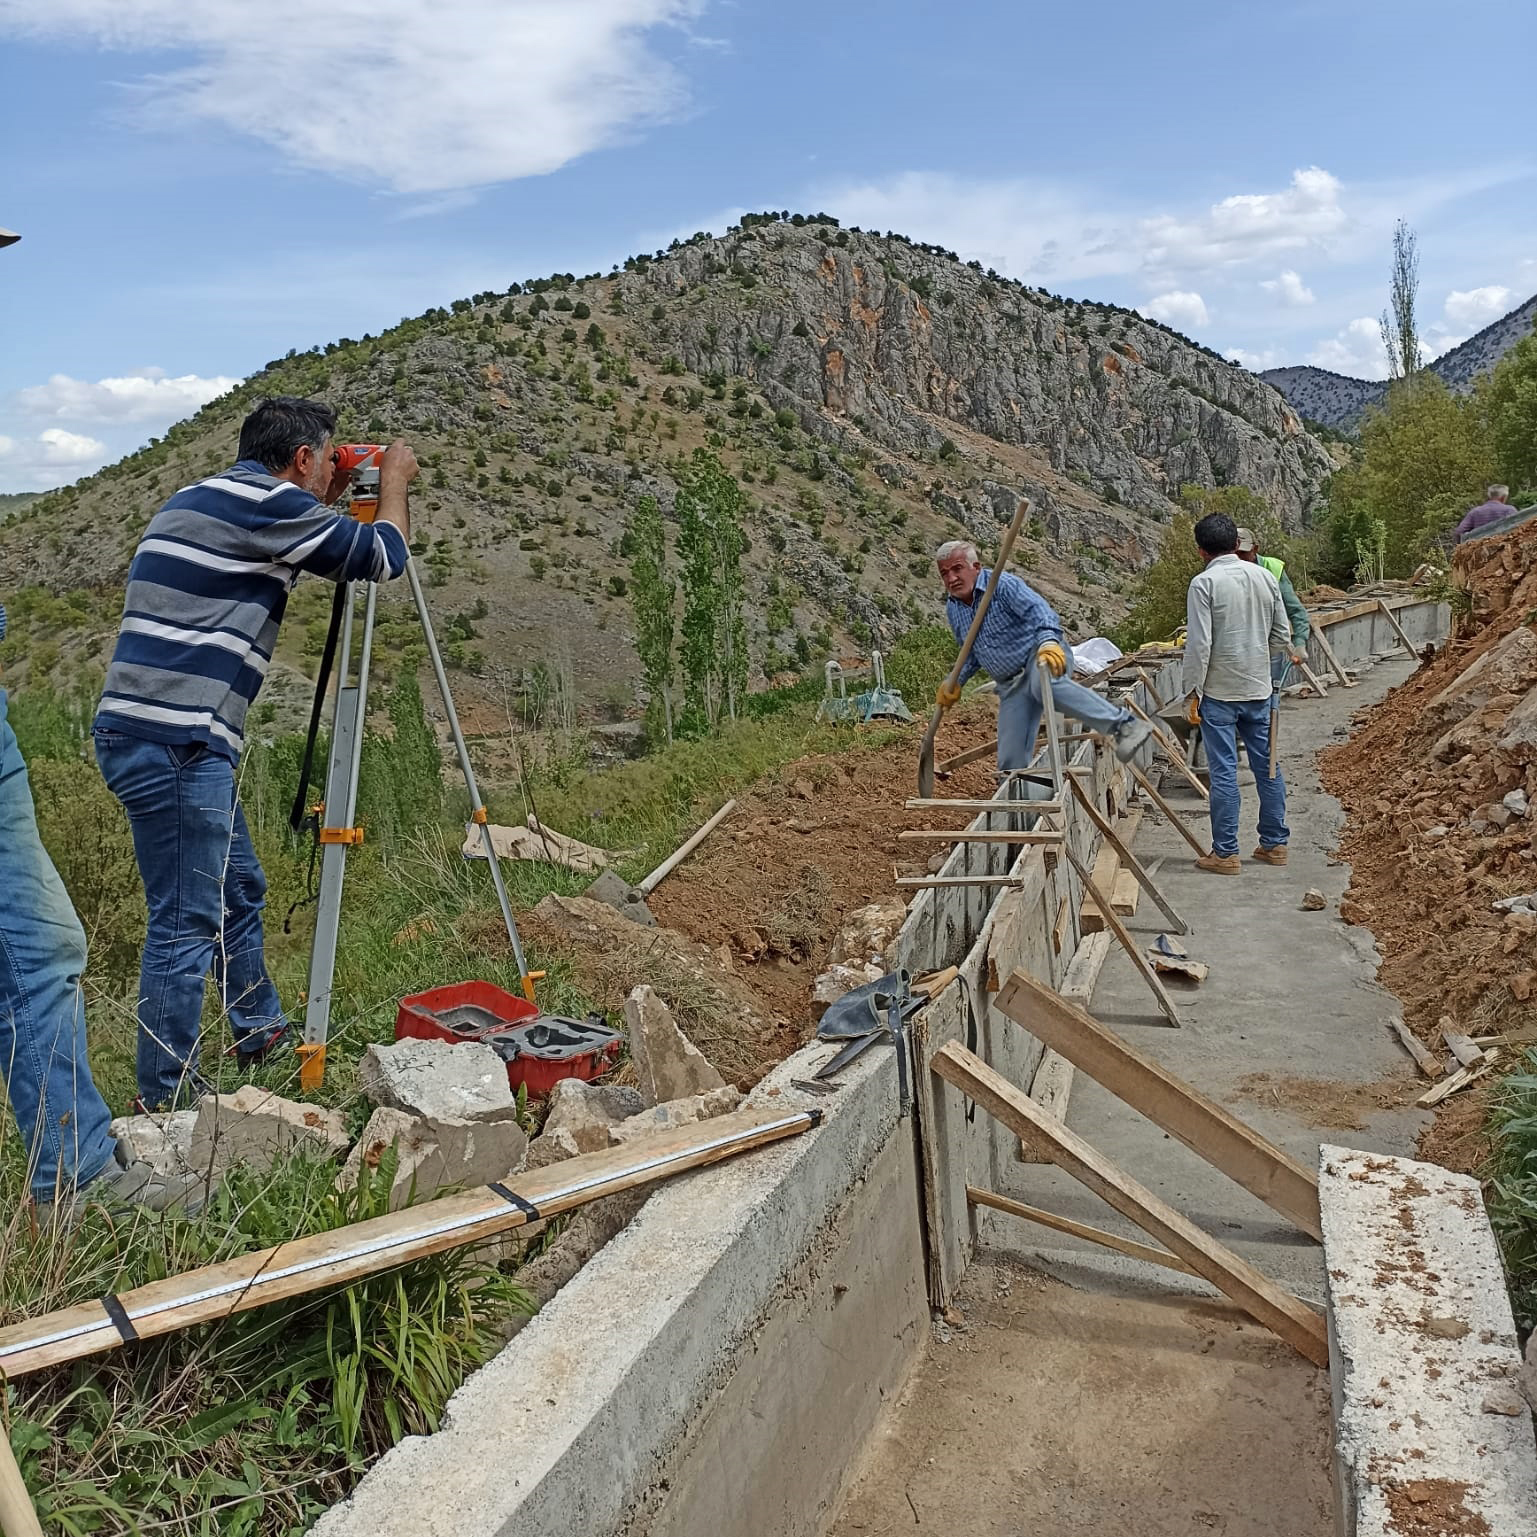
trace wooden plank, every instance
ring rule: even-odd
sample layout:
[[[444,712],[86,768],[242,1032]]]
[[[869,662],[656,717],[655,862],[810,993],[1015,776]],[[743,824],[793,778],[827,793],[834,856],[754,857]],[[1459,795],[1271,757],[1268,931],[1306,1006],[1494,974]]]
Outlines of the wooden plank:
[[[957,843],[1034,844],[1059,843],[1064,833],[1054,829],[1019,830],[997,829],[967,829],[959,830],[939,829],[923,829],[907,830],[898,834],[898,841],[918,842],[925,841]]]
[[[967,1186],[967,1196],[971,1204],[992,1208],[1072,1236],[1110,1248],[1130,1257],[1189,1275],[1198,1276],[1199,1272],[1186,1262],[1173,1254],[1011,1199],[977,1187]]]
[[[1165,917],[1178,932],[1189,933],[1192,928],[1164,897],[1149,873],[1136,858],[1130,847],[1130,839],[1122,836],[1121,831],[1112,826],[1077,779],[1070,779],[1069,783],[1076,798],[1107,844],[1116,851],[1120,862],[1151,898]],[[1168,809],[1165,802],[1145,785],[1179,828],[1186,832],[1187,840],[1194,842],[1181,822]],[[1140,825],[1140,812],[1133,830]],[[1142,783],[1140,771],[1134,769]]]
[[[1033,802],[1025,800],[912,798],[905,802],[906,808],[916,810],[964,810],[1008,814],[1048,814],[1059,813],[1064,809],[1060,800],[1044,800]]]
[[[1137,945],[1113,909],[1104,893],[1094,888],[1090,875],[1073,850],[1070,843],[1064,842],[1060,847],[1086,887],[1092,892],[1104,916],[1106,924],[1148,986],[1166,1019],[1177,1029],[1181,1023],[1176,1005],[1142,955]]]
[[[994,1006],[1139,1112],[1315,1239],[1322,1239],[1316,1177],[1292,1157],[1094,1019],[1089,1013],[1058,996],[1023,970],[1016,970],[995,997]]]
[[[1151,727],[1153,735],[1174,767],[1204,800],[1209,800],[1209,790],[1194,773],[1181,749],[1153,718],[1134,699],[1127,697],[1126,703],[1128,708]]]
[[[1111,890],[1112,909],[1123,918],[1135,916],[1142,889],[1135,875],[1131,870],[1123,868],[1118,873]]]
[[[1325,635],[1323,634],[1321,625],[1315,623],[1312,628],[1312,638],[1316,640],[1322,654],[1343,687],[1350,688],[1357,686],[1356,682],[1352,680],[1340,663]]]
[[[959,1044],[951,1042],[934,1055],[932,1069],[1020,1136],[1036,1135],[1052,1144],[1054,1163],[1115,1208],[1315,1365],[1328,1367],[1328,1350],[1324,1318],[1222,1245],[1103,1156],[1098,1150],[1044,1112],[1019,1090]]]
[[[1136,764],[1130,764],[1131,771],[1139,786],[1150,798],[1165,817],[1199,856],[1205,854],[1207,850],[1190,830],[1180,815],[1156,788],[1144,772]],[[1188,925],[1181,931],[1189,932]]]
[[[300,1239],[123,1292],[116,1299],[141,1338],[155,1338],[326,1287],[340,1285],[452,1248],[483,1241],[534,1219],[485,1187]],[[820,1111],[740,1111],[516,1175],[505,1183],[543,1218],[556,1216],[608,1195],[639,1188],[811,1129],[822,1119]],[[0,1376],[12,1378],[119,1347],[123,1337],[99,1300],[40,1316],[0,1330]]]
[[[1443,1016],[1439,1022],[1441,1036],[1444,1044],[1462,1067],[1475,1067],[1481,1064],[1484,1054],[1482,1048],[1476,1044],[1465,1034],[1455,1029],[1449,1016]]]
[[[1108,956],[1113,937],[1107,930],[1085,937],[1076,949],[1060,993],[1061,997],[1085,1009],[1089,1006],[1101,970]]]
[[[1060,899],[1052,931],[1052,938],[1054,953],[1061,954],[1067,941],[1071,912],[1069,898],[1065,896]]]
[[[1500,1056],[1499,1048],[1491,1048],[1485,1052],[1479,1064],[1471,1067],[1463,1067],[1434,1086],[1416,1100],[1416,1106],[1430,1107],[1466,1087],[1489,1072]]]
[[[1403,629],[1391,607],[1383,600],[1379,599],[1377,605],[1382,614],[1386,617],[1400,642],[1409,654],[1417,663],[1420,659],[1419,653]]]
[[[1065,1123],[1075,1069],[1072,1064],[1048,1047],[1044,1052],[1031,1081],[1030,1097],[1047,1112]],[[1017,1149],[1017,1161],[1025,1163],[1050,1163],[1052,1159],[1049,1145],[1020,1138]],[[1107,931],[1102,931],[1107,941],[1110,937]]]
[[[956,769],[992,755],[996,751],[997,743],[996,738],[990,741],[956,754],[936,765],[936,777],[943,778]]]
[[[1433,1080],[1441,1078],[1446,1071],[1440,1062],[1408,1029],[1400,1017],[1394,1016],[1389,1022],[1391,1028],[1401,1043],[1427,1077]]]
[[[938,889],[991,886],[1020,886],[1027,877],[1022,874],[1003,873],[996,875],[906,877],[896,877],[894,883],[898,888],[917,889]]]
[[[1165,706],[1165,701],[1157,687],[1155,677],[1150,673],[1138,668],[1137,676],[1148,692],[1154,703],[1155,710],[1160,710]]]
[[[1103,840],[1097,852],[1091,874],[1093,888],[1100,890],[1110,890],[1119,871],[1119,858],[1114,846],[1107,840]],[[1080,902],[1079,915],[1080,930],[1084,933],[1098,932],[1106,927],[1100,908],[1087,885]],[[1070,783],[1078,783],[1069,776]]]

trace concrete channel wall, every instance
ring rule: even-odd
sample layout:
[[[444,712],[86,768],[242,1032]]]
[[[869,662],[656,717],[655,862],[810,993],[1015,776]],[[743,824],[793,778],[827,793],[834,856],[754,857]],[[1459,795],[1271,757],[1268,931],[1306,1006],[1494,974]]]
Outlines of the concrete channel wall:
[[[662,1187],[505,1350],[454,1394],[439,1433],[397,1446],[314,1529],[318,1537],[571,1537],[819,1537],[888,1396],[899,1389],[922,1344],[931,1308],[946,1301],[987,1231],[966,1204],[967,1183],[1008,1191],[1018,1142],[929,1071],[913,1072],[913,1107],[901,1113],[895,1053],[878,1046],[854,1064],[835,1093],[816,1097],[794,1087],[826,1059],[828,1046],[812,1044],[781,1065],[752,1092],[751,1105],[820,1108],[825,1118],[818,1130]],[[1012,874],[1012,885],[924,889],[914,900],[899,940],[899,963],[915,974],[956,964],[961,974],[917,1018],[912,1046],[918,1064],[948,1039],[966,1042],[1009,1078],[1028,1087],[1043,1048],[990,1005],[991,991],[1017,966],[1060,986],[1075,947],[1081,886],[1069,862],[1048,846],[958,845],[941,874]],[[1384,615],[1349,603],[1321,616],[1342,666],[1360,668],[1398,642]],[[1129,778],[1109,753],[1087,741],[1066,744],[1085,788],[1112,817],[1126,804]],[[1445,606],[1394,596],[1392,606],[1416,646],[1446,634]],[[1064,815],[1071,848],[1089,867],[1099,835],[1071,800]],[[1179,694],[1177,663],[1151,680],[1165,700]],[[975,827],[999,826],[997,813],[980,812]],[[1127,682],[1151,706],[1146,681]]]

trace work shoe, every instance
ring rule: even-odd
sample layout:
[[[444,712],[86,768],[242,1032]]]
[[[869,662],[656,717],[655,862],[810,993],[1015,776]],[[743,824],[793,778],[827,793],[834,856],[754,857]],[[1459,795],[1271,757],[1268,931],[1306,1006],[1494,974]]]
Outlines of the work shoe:
[[[202,1176],[190,1170],[174,1174],[161,1174],[146,1162],[131,1157],[123,1141],[116,1142],[113,1160],[95,1178],[54,1200],[37,1200],[35,1204],[39,1226],[65,1232],[73,1230],[89,1205],[98,1205],[110,1211],[126,1212],[138,1207],[158,1214],[175,1210],[191,1216],[204,1204],[204,1181]]]
[[[1130,760],[1151,735],[1152,728],[1148,723],[1135,716],[1128,715],[1127,719],[1120,723],[1115,729],[1113,736],[1115,755],[1119,761],[1126,762]]]
[[[234,1058],[240,1072],[249,1072],[275,1054],[293,1047],[294,1030],[291,1022],[285,1020],[263,1032],[253,1032],[242,1038],[233,1046],[227,1049],[225,1055]]]
[[[1283,845],[1268,847],[1256,847],[1251,856],[1253,860],[1277,867],[1286,867],[1288,860],[1287,846]]]
[[[1209,873],[1228,875],[1236,875],[1241,873],[1241,861],[1236,853],[1224,856],[1211,851],[1198,857],[1194,862],[1196,869]]]

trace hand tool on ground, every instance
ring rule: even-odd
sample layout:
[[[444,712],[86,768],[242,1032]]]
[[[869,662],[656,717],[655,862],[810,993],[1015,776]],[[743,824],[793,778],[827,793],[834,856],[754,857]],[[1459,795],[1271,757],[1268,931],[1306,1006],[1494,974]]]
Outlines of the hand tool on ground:
[[[1031,505],[1028,498],[1020,498],[1013,517],[1002,538],[992,569],[992,579],[976,603],[973,617],[954,664],[946,680],[949,690],[958,687],[959,676],[970,654],[989,607],[999,578],[1005,570],[1014,545]],[[926,797],[932,795],[934,786],[934,756],[935,740],[945,709],[936,703],[928,724],[920,750],[918,774],[919,794]]]
[[[302,1043],[298,1047],[301,1088],[312,1092],[323,1083],[347,850],[363,843],[364,830],[355,823],[378,588],[375,582],[338,583],[312,711],[310,727],[291,824],[297,831],[308,825],[314,835],[320,863],[316,924],[310,964]],[[414,560],[408,551],[405,573],[469,798],[471,823],[480,829],[492,880],[525,997],[534,1002],[533,983],[542,974],[529,972],[489,827]],[[345,445],[336,449],[337,462],[351,474],[351,514],[361,522],[373,522],[378,510],[380,445]],[[308,782],[330,671],[338,655],[324,801],[306,808]],[[352,664],[357,588],[366,588],[355,679]]]

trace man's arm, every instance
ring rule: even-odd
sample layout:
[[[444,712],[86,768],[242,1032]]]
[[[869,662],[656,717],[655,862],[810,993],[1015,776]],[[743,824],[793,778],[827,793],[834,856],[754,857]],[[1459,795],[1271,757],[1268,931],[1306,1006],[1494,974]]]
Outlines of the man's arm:
[[[1183,684],[1186,695],[1203,695],[1210,660],[1212,633],[1212,603],[1210,582],[1203,571],[1191,580],[1187,593],[1186,639],[1183,672]]]
[[[420,471],[413,449],[402,439],[396,439],[380,457],[380,492],[377,519],[395,527],[409,546],[410,526],[408,487]]]
[[[1288,575],[1284,571],[1279,578],[1280,591],[1290,627],[1290,643],[1293,650],[1305,652],[1310,636],[1310,621],[1305,607],[1301,602]]]
[[[361,580],[382,581],[394,579],[404,572],[409,549],[398,525],[392,521],[364,524],[349,516],[333,513],[312,495],[296,486],[274,495],[262,506],[272,520],[247,532],[254,555],[337,582]]]
[[[1271,655],[1286,653],[1292,645],[1292,626],[1279,584],[1273,577],[1269,585],[1272,599],[1269,630],[1267,641],[1268,649]]]

